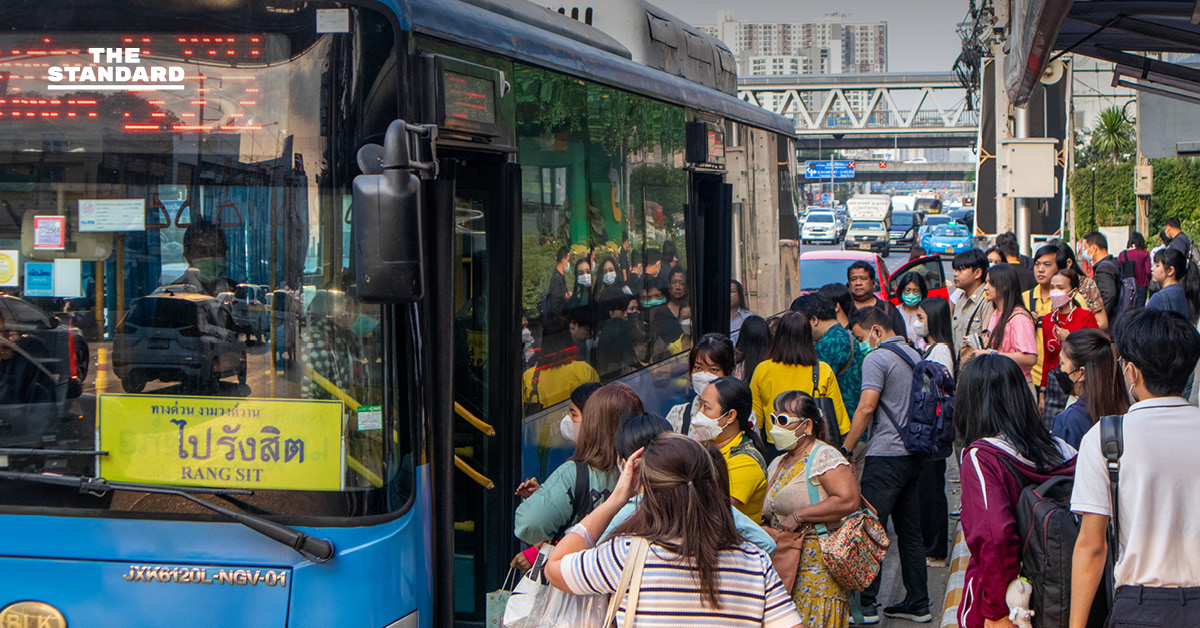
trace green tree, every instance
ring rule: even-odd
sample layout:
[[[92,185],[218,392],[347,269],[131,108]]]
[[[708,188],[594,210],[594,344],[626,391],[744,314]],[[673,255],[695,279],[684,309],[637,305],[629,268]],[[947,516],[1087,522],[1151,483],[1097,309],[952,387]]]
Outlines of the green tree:
[[[1134,138],[1134,128],[1120,107],[1111,107],[1101,112],[1091,136],[1091,144],[1099,151],[1112,157],[1112,163],[1120,163],[1122,155],[1132,153],[1136,145]]]

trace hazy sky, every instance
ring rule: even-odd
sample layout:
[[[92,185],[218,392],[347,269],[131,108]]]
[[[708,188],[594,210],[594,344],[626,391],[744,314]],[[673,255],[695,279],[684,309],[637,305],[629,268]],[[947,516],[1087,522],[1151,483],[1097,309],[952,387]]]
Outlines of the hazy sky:
[[[832,2],[763,0],[649,0],[654,4],[691,24],[715,24],[718,9],[735,8],[735,19],[762,21],[802,21],[819,19],[831,12],[849,13],[849,22],[871,22],[886,21],[888,25],[889,70],[894,72],[913,71],[950,71],[961,49],[961,42],[954,28],[966,16],[969,5],[967,0],[837,0]]]

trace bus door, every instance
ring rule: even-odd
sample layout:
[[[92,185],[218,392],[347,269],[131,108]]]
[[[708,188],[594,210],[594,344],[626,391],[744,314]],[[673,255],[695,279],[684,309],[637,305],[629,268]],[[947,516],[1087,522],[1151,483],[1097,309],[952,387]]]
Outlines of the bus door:
[[[456,471],[454,475],[455,611],[460,621],[483,622],[485,592],[498,589],[516,549],[511,530],[519,463],[518,455],[521,330],[517,304],[519,267],[518,195],[520,178],[518,165],[510,163],[505,153],[440,148],[442,176],[453,185],[453,240],[452,285],[433,289],[452,293],[453,327],[453,437]]]
[[[733,228],[732,185],[725,183],[722,172],[692,172],[689,194],[689,219],[691,226],[687,229],[688,247],[692,260],[689,270],[688,284],[694,287],[695,318],[699,323],[697,338],[704,333],[729,333],[730,290],[732,261],[732,241],[729,236]]]

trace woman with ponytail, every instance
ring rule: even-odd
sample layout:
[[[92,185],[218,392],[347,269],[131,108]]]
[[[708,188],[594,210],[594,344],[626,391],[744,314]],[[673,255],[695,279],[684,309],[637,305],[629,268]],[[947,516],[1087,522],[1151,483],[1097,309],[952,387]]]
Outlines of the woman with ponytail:
[[[691,436],[700,442],[709,442],[721,452],[728,467],[729,487],[732,504],[740,511],[756,522],[762,519],[762,505],[766,492],[766,462],[762,453],[764,445],[752,422],[752,395],[749,387],[739,379],[732,377],[723,377],[715,380],[704,389],[697,402],[698,412],[692,423]]]
[[[544,572],[550,584],[561,590],[583,595],[616,594],[622,597],[616,619],[618,628],[633,628],[626,615],[633,612],[662,624],[700,628],[800,628],[801,622],[765,552],[742,538],[734,523],[718,468],[703,446],[691,438],[665,431],[628,458],[612,495],[566,534],[550,556]],[[616,590],[636,536],[648,540],[637,607],[631,609],[627,592]],[[593,539],[600,537],[619,510],[641,490],[643,500],[632,516],[615,530],[611,538],[596,545]]]
[[[836,529],[843,518],[857,510],[861,502],[861,495],[852,467],[836,448],[824,442],[826,424],[814,399],[802,390],[781,393],[774,401],[776,412],[769,417],[770,432],[777,447],[786,453],[773,461],[768,471],[768,492],[763,507],[764,518],[773,530],[805,533],[798,569],[790,593],[805,625],[832,628],[843,628],[848,625],[849,603],[847,593],[835,581],[822,559],[816,524],[823,524],[827,530]],[[810,498],[815,491],[817,499]]]

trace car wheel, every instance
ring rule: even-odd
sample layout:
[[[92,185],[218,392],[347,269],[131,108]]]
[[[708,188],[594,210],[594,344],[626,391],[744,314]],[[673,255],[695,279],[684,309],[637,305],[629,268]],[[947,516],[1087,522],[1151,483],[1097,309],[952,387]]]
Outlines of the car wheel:
[[[89,351],[86,345],[77,341],[75,348],[75,357],[77,369],[77,377],[80,382],[86,381],[89,370]]]
[[[147,382],[147,378],[139,373],[134,372],[121,379],[122,388],[126,393],[133,394],[141,393],[144,389]]]
[[[890,245],[886,246],[885,246],[884,250],[883,257],[886,258],[890,256]]]

